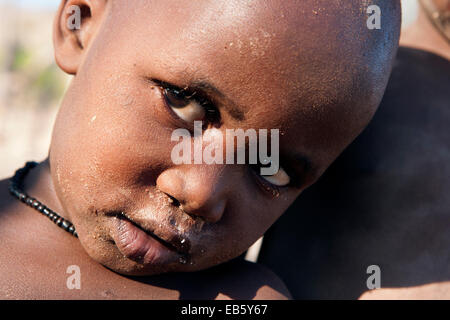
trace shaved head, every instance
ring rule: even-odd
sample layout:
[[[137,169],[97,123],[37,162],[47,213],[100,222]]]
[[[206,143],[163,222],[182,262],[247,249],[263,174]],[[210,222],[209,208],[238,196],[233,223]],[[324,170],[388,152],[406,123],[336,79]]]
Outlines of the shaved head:
[[[361,131],[372,117],[384,92],[398,43],[400,24],[400,1],[387,0],[375,1],[322,0],[276,1],[209,0],[185,1],[176,0],[108,1],[67,0],[62,2],[55,24],[55,53],[59,67],[75,76],[64,100],[55,125],[50,155],[51,169],[56,191],[67,215],[76,227],[81,243],[91,257],[112,269],[127,274],[151,274],[172,271],[196,271],[231,259],[242,253],[264,233],[304,189],[316,181],[328,166]],[[258,175],[247,165],[174,164],[171,159],[172,144],[171,133],[178,128],[191,128],[193,120],[180,117],[179,108],[206,106],[216,115],[213,120],[202,118],[208,125],[224,133],[228,129],[280,129],[280,161],[286,184],[278,185]],[[190,263],[182,264],[170,258],[137,259],[130,251],[130,239],[118,235],[121,231],[113,217],[122,212],[141,227],[164,240],[181,238],[190,243]],[[67,30],[65,9],[74,4],[83,6],[83,19],[80,31]],[[369,30],[367,8],[376,4],[381,10],[381,29]],[[155,250],[141,233],[138,238],[144,245],[137,250]],[[167,95],[171,92],[189,92],[187,96]],[[171,103],[175,100],[179,102],[176,108]],[[194,114],[207,114],[203,109]]]
[[[189,78],[200,69],[213,70],[221,83],[229,86],[230,96],[240,96],[247,92],[252,93],[251,99],[242,108],[245,113],[254,105],[270,103],[278,109],[295,107],[296,113],[279,113],[279,121],[296,126],[306,121],[311,122],[316,119],[328,120],[328,131],[308,126],[311,134],[322,136],[322,140],[334,143],[333,136],[351,135],[355,137],[368,124],[380,102],[388,80],[398,43],[400,28],[400,1],[385,0],[375,1],[346,0],[250,1],[198,1],[194,3],[143,1],[133,7],[122,1],[112,1],[113,12],[106,29],[110,36],[109,42],[122,43],[115,40],[119,32],[125,37],[131,36],[121,25],[128,23],[131,15],[139,21],[146,21],[148,28],[141,30],[153,45],[142,49],[142,54],[158,53],[153,63],[159,65],[165,69],[180,73],[180,68],[173,65],[173,61],[185,60],[182,72]],[[381,29],[368,29],[367,22],[370,16],[367,12],[370,5],[377,5],[381,11]],[[281,86],[288,88],[281,96],[277,89]],[[347,118],[337,121],[341,114],[346,114]],[[327,145],[322,152],[330,154]],[[258,115],[256,108],[252,108],[253,114]],[[236,65],[238,72],[229,65]],[[255,77],[262,81],[254,82]],[[316,145],[310,147],[317,149]]]

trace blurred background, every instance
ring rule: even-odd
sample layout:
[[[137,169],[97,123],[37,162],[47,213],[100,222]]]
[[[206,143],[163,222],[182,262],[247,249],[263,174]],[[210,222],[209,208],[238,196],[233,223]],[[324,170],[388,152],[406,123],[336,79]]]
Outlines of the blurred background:
[[[0,179],[11,176],[17,168],[21,167],[27,160],[43,160],[47,156],[52,127],[56,114],[58,105],[69,79],[64,73],[59,70],[54,61],[52,43],[52,23],[54,13],[59,1],[55,0],[0,0],[0,169]]]
[[[52,34],[53,15],[60,1],[56,0],[0,0],[0,176],[0,180],[10,176],[27,161],[32,160],[39,161],[44,159],[47,155],[50,142],[52,128],[59,104],[70,78],[58,69],[53,59]],[[420,17],[419,5],[417,0],[402,0],[403,14],[402,41],[406,44],[412,46],[425,42],[416,27]]]

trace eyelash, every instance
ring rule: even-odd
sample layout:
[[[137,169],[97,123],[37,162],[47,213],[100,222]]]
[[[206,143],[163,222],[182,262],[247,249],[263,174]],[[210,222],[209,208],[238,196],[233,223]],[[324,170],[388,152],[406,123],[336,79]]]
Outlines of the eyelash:
[[[261,166],[257,164],[253,164],[255,165],[250,165],[250,169],[252,172],[256,177],[257,183],[262,190],[266,193],[273,198],[277,198],[281,194],[282,190],[287,188],[291,185],[290,184],[283,186],[278,186],[273,184],[262,177],[259,172],[260,172]]]
[[[195,91],[190,91],[188,87],[184,88],[179,88],[161,81],[155,81],[162,91],[165,100],[166,92],[170,91],[170,93],[174,94],[178,99],[194,100],[201,106],[205,109],[206,119],[205,127],[212,125],[216,126],[220,125],[221,121],[220,113],[217,107],[207,98],[201,95]]]
[[[206,114],[206,120],[205,129],[209,125],[216,125],[220,124],[220,113],[216,106],[208,99],[202,96],[196,92],[191,92],[188,87],[182,89],[161,81],[153,80],[161,90],[163,94],[163,98],[166,99],[165,92],[170,90],[177,98],[189,100],[194,99],[200,105],[205,108]],[[282,189],[289,187],[289,185],[283,186],[284,187],[277,186],[264,179],[259,173],[260,167],[259,165],[249,165],[250,169],[256,177],[257,183],[262,190],[273,198],[277,198],[280,194]],[[165,101],[166,105],[168,103]]]
[[[257,183],[263,191],[269,195],[270,197],[275,198],[279,197],[282,190],[283,189],[284,189],[289,186],[282,186],[284,187],[277,186],[264,179],[258,172],[254,172],[254,173],[257,177]]]

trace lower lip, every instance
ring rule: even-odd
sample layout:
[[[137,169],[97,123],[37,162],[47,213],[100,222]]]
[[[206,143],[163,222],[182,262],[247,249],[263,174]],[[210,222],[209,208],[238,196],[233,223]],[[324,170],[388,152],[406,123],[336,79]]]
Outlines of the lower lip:
[[[168,248],[136,226],[129,221],[121,219],[115,218],[114,228],[114,232],[112,232],[112,236],[118,248],[123,255],[129,259],[142,264],[164,265],[178,261],[181,257],[181,255],[168,249]]]

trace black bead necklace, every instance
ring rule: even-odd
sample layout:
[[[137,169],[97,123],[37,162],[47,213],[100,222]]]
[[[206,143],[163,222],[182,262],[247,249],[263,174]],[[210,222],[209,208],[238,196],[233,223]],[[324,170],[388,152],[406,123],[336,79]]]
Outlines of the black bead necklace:
[[[27,162],[23,168],[17,170],[14,175],[10,180],[9,190],[10,194],[17,198],[19,200],[27,205],[43,214],[57,225],[74,236],[78,238],[75,228],[71,222],[65,219],[49,208],[36,199],[29,196],[23,191],[23,183],[26,176],[30,170],[37,166],[37,162]]]

